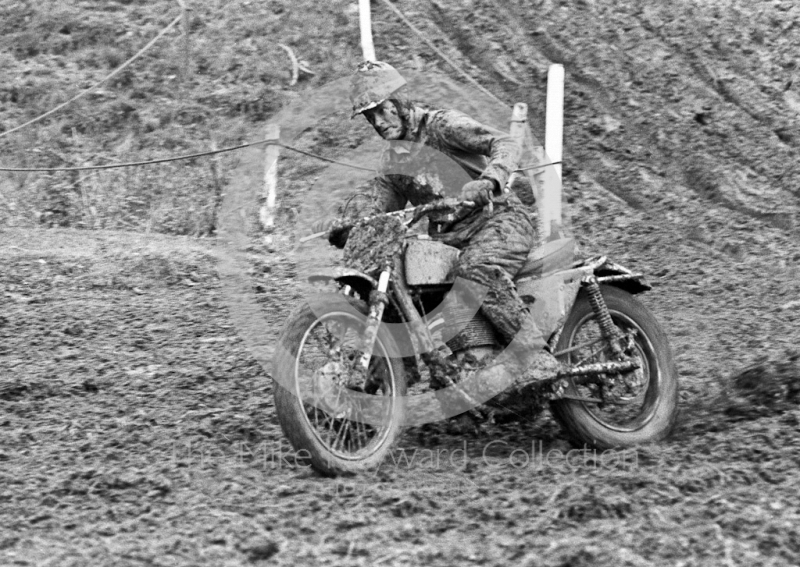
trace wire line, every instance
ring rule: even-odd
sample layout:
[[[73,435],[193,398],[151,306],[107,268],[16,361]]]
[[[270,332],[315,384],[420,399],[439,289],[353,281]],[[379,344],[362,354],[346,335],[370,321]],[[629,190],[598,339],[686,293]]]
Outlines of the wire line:
[[[173,27],[182,20],[180,15],[164,28],[164,29],[133,56],[109,74],[88,88],[61,104],[39,116],[0,134],[0,138],[6,136],[27,126],[35,123],[54,113],[89,93],[103,83],[118,74],[147,51],[151,47]]]
[[[142,161],[110,164],[67,167],[48,167],[38,168],[0,167],[0,171],[9,172],[37,172],[98,170],[149,165],[191,159],[233,151],[261,144],[274,145],[312,158],[362,171],[376,172],[376,168],[369,168],[320,156],[282,143],[274,139],[266,139],[220,149]],[[182,16],[178,16],[161,31],[161,32],[130,58],[108,75],[78,94],[47,112],[31,120],[4,132],[0,133],[0,138],[41,120],[77,100],[122,71],[149,49],[172,28],[181,21]],[[439,49],[417,28],[409,21],[407,17],[388,0],[382,0],[403,22],[446,62],[477,88],[492,98],[505,105],[507,104],[482,85]],[[544,164],[524,166],[513,170],[519,172],[563,163],[558,161]]]
[[[279,146],[283,148],[318,160],[359,170],[377,173],[377,169],[362,166],[325,157],[282,143],[274,139],[264,139],[259,141],[245,143],[234,146],[219,149],[141,161],[99,165],[93,165],[66,167],[48,167],[32,168],[6,167],[0,166],[0,171],[11,172],[38,172],[61,171],[77,171],[111,169],[127,167],[142,166],[196,158],[234,151],[262,144]],[[516,168],[517,172],[545,167],[562,163],[561,161],[532,165]]]
[[[278,146],[294,152],[326,162],[364,171],[375,172],[375,168],[371,168],[340,161],[315,154],[282,143],[274,139],[264,139],[258,141],[245,143],[220,149],[142,161],[131,162],[102,165],[94,165],[67,167],[48,167],[34,168],[0,167],[0,171],[15,172],[71,171],[94,170],[140,166],[163,163],[196,158],[228,152],[262,144]]]

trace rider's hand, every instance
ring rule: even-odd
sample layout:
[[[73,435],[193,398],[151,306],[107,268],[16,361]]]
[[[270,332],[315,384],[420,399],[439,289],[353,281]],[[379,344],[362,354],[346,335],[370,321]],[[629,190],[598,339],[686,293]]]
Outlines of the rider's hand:
[[[461,201],[468,201],[472,202],[477,206],[484,206],[492,201],[491,196],[495,187],[494,181],[487,179],[476,179],[465,184],[462,189],[460,197]]]
[[[329,243],[338,248],[343,248],[346,244],[352,225],[346,225],[344,226],[336,224],[329,231],[328,239]]]
[[[311,228],[314,233],[327,232],[329,243],[338,248],[343,248],[345,245],[350,232],[351,224],[345,224],[343,220],[336,218],[328,218],[317,221],[313,223]]]

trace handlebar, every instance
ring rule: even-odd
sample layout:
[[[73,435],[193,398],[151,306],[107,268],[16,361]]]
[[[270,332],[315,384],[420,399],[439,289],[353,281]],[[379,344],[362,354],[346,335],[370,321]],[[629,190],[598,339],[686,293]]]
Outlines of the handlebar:
[[[408,214],[412,214],[412,218],[406,224],[410,226],[416,223],[429,213],[447,210],[453,210],[453,212],[463,212],[468,209],[471,210],[475,208],[475,203],[471,201],[463,201],[453,198],[444,198],[426,204],[387,213],[382,213],[361,218],[355,221],[344,223],[337,223],[330,229],[318,232],[314,234],[301,238],[298,242],[302,243],[323,236],[328,235],[333,229],[340,230],[345,230],[351,228],[360,222],[371,220],[383,216],[400,216]]]

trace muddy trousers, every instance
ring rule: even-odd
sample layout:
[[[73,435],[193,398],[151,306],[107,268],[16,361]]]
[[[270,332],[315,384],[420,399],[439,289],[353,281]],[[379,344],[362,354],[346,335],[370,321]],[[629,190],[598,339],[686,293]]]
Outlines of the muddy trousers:
[[[557,377],[559,365],[553,355],[545,351],[546,341],[516,289],[513,279],[523,267],[532,247],[537,243],[537,232],[532,218],[524,210],[510,208],[496,211],[472,236],[463,247],[455,275],[478,284],[482,289],[481,311],[493,326],[505,348],[488,366],[481,369],[469,383],[459,382],[458,387],[477,403],[508,407],[514,400],[530,405],[520,394],[528,384]],[[443,391],[439,398],[445,413],[455,416],[463,406],[463,394]]]
[[[510,343],[520,330],[528,314],[526,307],[516,289],[513,279],[522,268],[532,247],[537,243],[537,232],[533,218],[522,208],[508,208],[503,210],[497,210],[471,237],[463,247],[455,275],[474,282],[487,289],[481,305],[481,312],[494,326],[504,344]]]

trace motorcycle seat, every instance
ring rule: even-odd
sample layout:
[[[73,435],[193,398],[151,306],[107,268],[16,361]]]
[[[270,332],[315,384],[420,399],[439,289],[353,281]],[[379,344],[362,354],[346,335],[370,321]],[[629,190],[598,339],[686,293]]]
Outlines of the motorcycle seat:
[[[563,269],[570,268],[575,260],[576,246],[573,238],[562,238],[547,242],[531,251],[525,263],[520,271],[515,278],[517,280],[527,277],[533,277],[538,278],[558,270]]]

